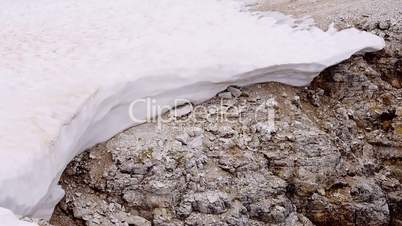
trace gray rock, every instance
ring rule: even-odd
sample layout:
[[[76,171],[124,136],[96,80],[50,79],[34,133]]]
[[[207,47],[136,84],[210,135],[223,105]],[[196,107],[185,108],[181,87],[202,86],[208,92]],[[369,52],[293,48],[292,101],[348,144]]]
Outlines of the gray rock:
[[[240,97],[242,95],[242,91],[239,89],[235,87],[229,87],[227,90],[231,93],[233,97]]]
[[[142,217],[138,216],[130,216],[126,218],[125,217],[125,221],[130,225],[137,226],[151,226],[151,222]]]
[[[221,214],[227,211],[230,207],[231,200],[227,194],[217,191],[207,191],[209,192],[202,193],[198,193],[194,195],[194,201],[192,204],[193,210],[197,211],[198,212],[209,214]]]
[[[193,108],[192,104],[187,104],[183,106],[180,106],[171,110],[171,114],[175,116],[176,117],[180,117],[188,115],[192,112],[194,108]]]
[[[333,76],[333,80],[336,82],[345,82],[347,80],[346,76],[340,73],[335,73]]]
[[[389,20],[383,20],[385,21],[381,21],[378,25],[379,28],[383,30],[387,30],[390,29],[391,25],[391,21]]]
[[[202,146],[203,142],[203,136],[199,136],[194,138],[188,143],[188,146],[192,148],[197,148]]]
[[[176,140],[182,143],[182,144],[187,145],[189,141],[190,137],[187,133],[183,133],[179,134],[177,137],[176,135]]]
[[[301,105],[300,97],[298,96],[294,96],[292,100],[292,104],[296,105],[294,106],[300,107]]]
[[[218,94],[218,97],[225,99],[232,99],[233,97],[231,92],[222,92]]]

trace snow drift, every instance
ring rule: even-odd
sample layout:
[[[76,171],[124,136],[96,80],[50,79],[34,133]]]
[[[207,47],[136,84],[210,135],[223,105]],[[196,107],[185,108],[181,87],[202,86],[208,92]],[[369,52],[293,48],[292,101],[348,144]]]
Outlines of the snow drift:
[[[320,72],[327,67],[349,58],[353,53],[378,50],[384,47],[384,41],[377,36],[354,29],[326,32],[314,27],[302,29],[286,24],[278,24],[274,17],[261,15],[244,10],[240,2],[232,0],[116,0],[67,0],[61,1],[47,0],[27,1],[3,0],[0,4],[0,114],[0,206],[8,209],[19,215],[49,218],[57,202],[62,198],[63,192],[57,183],[62,172],[70,160],[80,152],[135,124],[129,119],[128,108],[131,101],[146,97],[155,98],[159,104],[173,104],[174,98],[187,98],[197,103],[210,98],[229,85],[244,85],[261,82],[276,81],[298,86],[307,84]],[[135,114],[145,116],[145,109],[135,109]]]

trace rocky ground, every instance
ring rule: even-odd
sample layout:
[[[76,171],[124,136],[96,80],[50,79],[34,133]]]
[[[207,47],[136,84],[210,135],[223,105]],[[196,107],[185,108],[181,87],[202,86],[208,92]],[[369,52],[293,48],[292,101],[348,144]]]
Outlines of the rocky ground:
[[[318,26],[325,29],[333,22],[339,27],[349,27],[361,22],[366,23],[373,24],[380,21],[388,21],[397,22],[402,15],[402,0],[323,0],[258,0],[257,8],[260,10],[278,11],[296,17],[294,18],[312,17]]]
[[[276,83],[261,84],[242,88],[232,87],[201,106],[208,110],[200,111],[187,105],[180,108],[176,120],[168,123],[147,123],[130,129],[76,157],[65,171],[60,183],[66,191],[66,196],[58,206],[50,222],[56,226],[85,225],[182,226],[268,225],[402,225],[402,69],[401,20],[393,21],[387,20],[370,22],[364,20],[354,23],[358,27],[383,36],[388,41],[385,51],[355,57],[325,71],[308,87],[293,87]]]

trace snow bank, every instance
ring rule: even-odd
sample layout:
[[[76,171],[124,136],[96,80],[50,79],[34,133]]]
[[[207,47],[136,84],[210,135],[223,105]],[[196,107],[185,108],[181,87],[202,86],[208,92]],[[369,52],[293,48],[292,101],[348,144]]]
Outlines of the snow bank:
[[[80,152],[135,124],[128,118],[128,106],[131,101],[145,97],[155,98],[160,104],[172,104],[176,97],[187,98],[197,103],[212,97],[219,91],[232,84],[243,85],[260,82],[277,81],[299,86],[308,84],[320,71],[349,57],[356,52],[373,51],[383,48],[384,43],[381,38],[353,29],[336,32],[324,32],[316,28],[298,29],[285,24],[278,24],[274,17],[254,15],[243,9],[239,1],[225,0],[115,0],[65,0],[61,1],[47,0],[2,0],[0,17],[0,205],[20,215],[48,218],[63,194],[62,189],[57,185],[60,175],[70,160]],[[145,109],[138,108],[135,113],[145,117]]]

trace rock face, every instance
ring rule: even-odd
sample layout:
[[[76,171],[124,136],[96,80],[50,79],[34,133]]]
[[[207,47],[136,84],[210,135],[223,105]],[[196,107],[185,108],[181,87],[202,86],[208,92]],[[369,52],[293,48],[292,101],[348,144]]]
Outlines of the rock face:
[[[130,129],[80,155],[68,166],[60,183],[66,191],[66,196],[58,206],[51,222],[55,225],[161,225],[167,226],[198,225],[402,225],[402,113],[401,64],[400,23],[388,27],[387,32],[388,46],[383,52],[358,56],[325,71],[307,88],[297,88],[275,83],[228,89],[225,93],[201,105],[205,111],[193,111],[168,123],[147,123]],[[385,25],[381,24],[372,32],[384,32]]]

